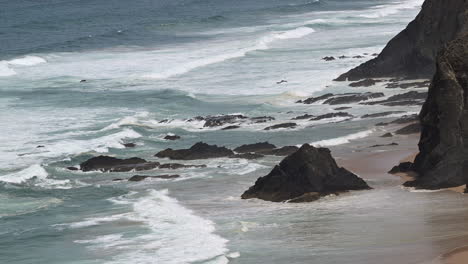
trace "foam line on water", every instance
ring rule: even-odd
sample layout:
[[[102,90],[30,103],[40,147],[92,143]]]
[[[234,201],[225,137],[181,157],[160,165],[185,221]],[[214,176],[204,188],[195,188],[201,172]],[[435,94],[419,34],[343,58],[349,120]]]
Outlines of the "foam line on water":
[[[399,12],[403,10],[409,9],[413,9],[421,6],[423,2],[423,0],[411,0],[407,1],[402,1],[386,5],[381,5],[377,6],[374,8],[370,9],[368,13],[364,14],[361,14],[360,17],[368,18],[372,18],[372,19],[384,17],[391,15],[397,14]]]
[[[340,145],[349,143],[353,140],[354,140],[367,137],[373,133],[375,131],[372,129],[369,130],[363,131],[341,137],[313,142],[310,144],[316,147],[324,147]]]
[[[18,73],[11,67],[20,66],[32,66],[43,63],[46,63],[47,61],[41,57],[28,55],[28,56],[21,57],[10,60],[4,60],[0,61],[0,77],[6,77],[15,75]]]

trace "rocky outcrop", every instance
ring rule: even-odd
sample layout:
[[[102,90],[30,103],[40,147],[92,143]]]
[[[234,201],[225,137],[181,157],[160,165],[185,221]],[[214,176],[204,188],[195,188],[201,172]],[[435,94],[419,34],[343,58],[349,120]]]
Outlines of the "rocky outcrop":
[[[420,151],[415,160],[413,168],[419,175],[416,181],[405,183],[406,186],[429,189],[435,189],[458,186],[468,183],[468,56],[468,34],[467,33],[447,45],[440,53],[437,60],[437,70],[429,90],[429,94],[420,114],[422,133],[419,144]]]
[[[335,161],[332,157],[329,149],[323,148],[316,148],[305,143],[301,148],[294,153],[288,156],[267,175],[258,179],[254,186],[250,187],[242,196],[243,199],[257,198],[269,201],[278,202],[286,201],[291,199],[302,198],[294,200],[297,202],[315,200],[317,197],[316,192],[321,196],[331,193],[353,190],[363,190],[370,189],[366,182],[354,174],[343,168],[338,167]]]
[[[291,123],[284,123],[271,126],[265,128],[264,130],[272,130],[288,128],[296,128],[297,124],[295,123],[289,122]]]
[[[467,14],[466,12],[468,4],[467,0],[426,0],[423,5],[421,11],[416,18],[404,30],[391,40],[383,50],[379,56],[353,69],[337,78],[338,82],[348,80],[353,81],[366,78],[401,76],[416,78],[422,77],[427,78],[431,78],[435,71],[435,62],[437,53],[446,43],[457,38],[466,30]]]
[[[426,92],[422,92],[413,91],[405,93],[401,94],[398,94],[391,96],[385,100],[374,101],[370,102],[365,102],[359,104],[368,105],[377,105],[394,106],[415,105],[422,105],[427,97],[428,93]]]
[[[135,182],[144,180],[148,178],[159,179],[171,179],[178,178],[181,176],[179,175],[161,175],[155,176],[139,175],[135,175],[128,179],[128,181],[132,181]],[[118,180],[122,180],[120,179],[114,179],[114,181]]]
[[[126,172],[134,170],[136,171],[149,170],[156,168],[160,165],[158,162],[149,162],[143,159],[135,157],[127,159],[121,159],[113,157],[105,156],[99,156],[91,158],[84,162],[80,164],[80,169],[85,172],[88,171],[118,172]]]
[[[405,135],[416,134],[421,132],[421,126],[419,122],[418,122],[406,126],[395,131],[395,134],[400,135]]]
[[[333,118],[340,117],[347,117],[351,118],[354,117],[354,116],[346,112],[336,112],[334,113],[330,113],[318,116],[311,119],[309,120],[314,121],[318,121],[320,120]]]
[[[404,111],[385,111],[387,112],[383,112],[371,114],[366,114],[360,117],[363,118],[374,118],[383,117],[395,114],[404,113]]]
[[[349,104],[356,103],[373,99],[377,98],[384,97],[384,94],[379,92],[375,93],[369,92],[364,93],[353,93],[335,94],[329,93],[321,96],[308,98],[309,99],[300,100],[295,103],[311,104],[323,101],[323,104],[335,105],[344,104]]]
[[[267,142],[262,142],[260,143],[250,144],[246,144],[241,146],[234,149],[235,152],[239,153],[243,153],[258,152],[271,150],[276,149],[276,146]]]
[[[230,150],[224,147],[219,147],[215,145],[209,145],[203,142],[199,142],[188,149],[184,149],[174,150],[170,148],[164,150],[159,152],[154,156],[161,158],[167,158],[175,160],[187,160],[208,159],[213,158],[228,157],[235,154]]]

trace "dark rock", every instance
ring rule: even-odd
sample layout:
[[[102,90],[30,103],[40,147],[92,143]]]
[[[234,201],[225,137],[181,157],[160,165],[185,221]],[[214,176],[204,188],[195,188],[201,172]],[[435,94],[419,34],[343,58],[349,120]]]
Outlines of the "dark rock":
[[[343,55],[338,57],[340,59],[345,59],[350,57],[348,57]]]
[[[338,167],[335,161],[332,157],[329,149],[321,148],[316,148],[305,143],[299,150],[287,157],[266,176],[260,178],[256,181],[255,185],[249,188],[242,196],[243,199],[257,198],[269,201],[280,202],[296,198],[306,200],[310,200],[314,195],[304,195],[308,193],[313,193],[326,194],[332,192],[341,192],[351,190],[365,190],[370,188],[362,179],[343,168]]]
[[[155,156],[161,158],[166,158],[178,160],[188,160],[205,159],[214,158],[227,157],[235,154],[230,150],[224,147],[219,147],[215,145],[209,145],[202,142],[198,142],[190,148],[186,149],[174,150],[169,148],[162,151],[156,154]]]
[[[464,0],[453,0],[449,1],[431,0],[426,0],[423,5],[420,13],[404,30],[391,40],[383,50],[379,56],[353,69],[337,78],[338,82],[348,80],[353,81],[366,78],[386,77],[397,76],[405,76],[413,78],[430,78],[435,71],[435,60],[437,52],[447,43],[461,35],[466,29],[466,13],[468,2]]]
[[[437,60],[437,69],[429,90],[429,94],[420,114],[422,132],[419,144],[419,153],[416,157],[414,164],[414,169],[419,175],[414,182],[405,184],[418,188],[436,189],[460,186],[468,183],[468,73],[468,28],[465,27],[463,35],[448,44],[439,54]],[[467,20],[468,13],[464,7],[465,16],[457,18]],[[451,1],[449,7],[460,1]],[[465,0],[465,8],[468,3]]]
[[[354,117],[354,116],[348,113],[344,112],[337,112],[333,113],[330,113],[318,116],[309,120],[313,121],[317,121],[320,120],[333,118],[338,117]]]
[[[265,155],[284,156],[290,155],[291,154],[297,151],[299,148],[295,146],[285,146],[283,147],[270,150],[264,150],[257,153],[259,153]]]
[[[364,56],[358,55],[357,56],[353,56],[353,58],[355,58],[359,59],[364,58]]]
[[[39,145],[35,148],[44,148],[46,146],[42,145]]]
[[[364,80],[356,82],[350,83],[349,86],[354,87],[367,87],[374,86],[377,82],[376,80],[372,79],[364,79]]]
[[[166,140],[170,140],[172,141],[180,139],[181,137],[177,135],[175,135],[169,134],[171,135],[167,135],[163,138]]]
[[[392,174],[401,173],[405,173],[413,171],[413,163],[411,162],[403,162],[398,165],[393,167],[388,173]]]
[[[382,117],[395,114],[404,113],[404,111],[387,111],[385,112],[370,114],[363,115],[361,118],[373,118]]]
[[[394,95],[389,97],[388,99],[379,101],[367,102],[360,103],[360,104],[367,105],[375,105],[379,104],[388,106],[407,105],[413,105],[422,104],[427,97],[427,92],[422,92],[413,91],[405,93]]]
[[[124,147],[128,148],[132,148],[136,147],[136,144],[134,143],[124,143],[124,145],[123,143]]]
[[[247,117],[242,115],[222,115],[218,116],[209,116],[205,118],[205,122],[204,127],[213,127],[222,126],[226,124],[231,124],[237,122],[238,120],[247,119]]]
[[[315,103],[319,101],[322,101],[334,96],[334,94],[330,93],[328,93],[321,96],[316,97],[312,97],[302,101],[303,100],[296,102],[298,103],[311,104]]]
[[[87,81],[88,80],[83,79],[79,81],[81,82],[79,83],[83,83]]]
[[[403,89],[412,88],[426,88],[430,85],[430,81],[425,81],[421,82],[417,82],[403,83],[393,82],[386,85],[386,88],[399,88]]]
[[[352,93],[346,94],[336,95],[333,97],[328,99],[323,103],[326,104],[334,105],[343,104],[348,104],[355,103],[372,99],[383,97],[386,96],[382,93],[372,93],[369,92],[365,93],[361,93],[363,94],[357,93]]]
[[[340,111],[350,109],[353,107],[337,107],[339,108],[335,108],[332,110]]]
[[[380,137],[384,137],[383,138],[393,137],[393,134],[391,133],[385,133],[385,134]]]
[[[113,179],[112,181],[122,181],[125,179],[119,178],[115,178],[117,179]]]
[[[190,168],[204,168],[208,166],[204,165],[188,165],[176,163],[165,163],[167,164],[162,164],[158,167],[161,169],[173,169]]]
[[[332,56],[325,56],[327,57],[323,57],[322,60],[328,61],[332,61],[336,59]]]
[[[309,119],[315,117],[314,115],[305,114],[303,115],[292,118],[292,120],[298,120]]]
[[[254,123],[264,123],[272,121],[276,120],[274,119],[276,118],[269,116],[262,116],[258,117],[253,117],[249,119]]]
[[[294,128],[298,125],[295,123],[281,123],[283,124],[279,124],[271,126],[265,128],[264,130],[271,130],[285,128]]]
[[[372,148],[381,147],[392,146],[396,146],[400,144],[394,142],[393,143],[385,144],[377,144],[369,147]]]
[[[171,179],[178,178],[181,176],[179,175],[165,175],[153,176],[139,175],[135,175],[128,179],[128,181],[133,181],[135,182],[145,180],[146,178],[150,178],[167,179]]]
[[[276,149],[276,146],[267,142],[260,142],[262,143],[249,144],[243,145],[234,149],[235,152],[240,153],[245,153],[256,152],[265,151],[269,150]]]
[[[419,122],[419,118],[418,115],[414,114],[412,115],[406,115],[399,118],[390,122],[392,124],[402,124],[414,122]]]
[[[221,129],[224,130],[228,130],[237,129],[241,127],[237,125],[230,125],[232,126],[228,126]]]
[[[66,168],[69,170],[74,171],[80,170],[79,169],[79,168],[71,166]]]
[[[416,134],[421,132],[421,127],[420,123],[414,123],[400,129],[396,131],[395,130],[395,134],[399,135],[403,135]]]
[[[241,154],[236,154],[229,157],[230,158],[234,158],[243,159],[252,160],[264,157],[264,155],[253,153],[245,153]]]
[[[156,162],[149,162],[143,159],[134,157],[127,159],[120,159],[112,157],[106,156],[99,156],[97,157],[93,157],[82,163],[80,165],[81,170],[85,172],[88,171],[118,172],[126,172],[134,170],[137,171],[146,170],[150,170],[158,167],[160,163]]]

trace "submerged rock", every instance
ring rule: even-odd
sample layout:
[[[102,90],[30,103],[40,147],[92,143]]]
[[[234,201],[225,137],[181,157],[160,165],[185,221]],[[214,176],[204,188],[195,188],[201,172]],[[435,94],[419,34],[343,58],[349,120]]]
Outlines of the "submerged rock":
[[[292,118],[292,120],[300,120],[309,119],[315,117],[314,115],[305,114],[303,115]]]
[[[329,98],[334,96],[334,94],[330,93],[329,93],[316,97],[311,97],[307,99],[303,100],[300,100],[295,103],[311,104],[328,99]]]
[[[390,115],[404,113],[404,111],[386,111],[388,112],[383,112],[371,114],[367,114],[362,116],[361,118],[373,118],[389,116]]]
[[[205,121],[204,127],[215,127],[222,126],[226,124],[231,124],[243,119],[247,119],[247,117],[243,115],[221,115],[219,116],[209,116],[204,119]]]
[[[309,120],[313,121],[317,121],[320,120],[333,118],[338,117],[354,117],[354,116],[348,113],[344,112],[338,112],[334,113],[330,113],[318,116],[311,119]]]
[[[421,105],[427,97],[427,92],[422,92],[413,91],[405,93],[394,95],[385,100],[369,102],[364,102],[359,104],[368,105],[376,105],[378,104],[388,106],[394,106],[415,105]]]
[[[199,142],[188,149],[172,150],[174,149],[169,148],[159,152],[154,156],[161,158],[167,158],[177,160],[188,160],[205,159],[225,157],[231,156],[235,154],[232,151],[224,147],[219,147],[215,145],[209,145],[203,142]]]
[[[348,104],[355,103],[372,99],[383,97],[385,96],[384,94],[380,92],[376,93],[366,92],[368,93],[350,93],[346,94],[336,95],[333,97],[328,99],[323,103],[326,104],[334,105],[343,104]]]
[[[170,140],[172,141],[180,139],[181,137],[177,135],[169,134],[165,136],[164,139],[166,140]]]
[[[337,60],[332,56],[325,56],[327,57],[323,57],[322,60],[326,61],[330,61]]]
[[[232,126],[228,126],[221,129],[224,130],[228,130],[237,129],[241,127],[237,125],[230,125]]]
[[[106,156],[99,156],[91,158],[84,162],[80,164],[80,169],[85,172],[88,171],[118,172],[126,172],[134,170],[136,171],[149,170],[159,167],[159,162],[149,162],[143,159],[135,157],[127,159],[120,159],[112,157]]]
[[[310,193],[318,193],[323,196],[330,193],[354,190],[363,190],[370,189],[366,182],[354,174],[343,168],[338,167],[335,161],[332,157],[329,149],[323,148],[316,148],[305,143],[301,148],[281,161],[267,176],[261,177],[256,181],[255,185],[249,188],[241,197],[245,199],[257,198],[269,201],[278,202],[286,201],[292,199],[302,197],[303,201],[307,201],[312,199],[317,196]],[[306,198],[304,194],[309,194]]]
[[[188,168],[204,168],[208,166],[204,165],[188,165],[176,163],[165,163],[167,164],[162,164],[158,167],[161,169],[173,169]]]
[[[295,123],[281,123],[283,124],[279,124],[271,126],[265,128],[264,130],[272,130],[284,128],[294,128],[298,125]]]
[[[364,79],[364,80],[356,82],[350,83],[349,86],[354,87],[367,87],[374,86],[377,82],[376,80],[372,79]]]
[[[136,147],[136,144],[134,143],[124,143],[124,145],[123,143],[124,147],[128,148],[132,148]]]

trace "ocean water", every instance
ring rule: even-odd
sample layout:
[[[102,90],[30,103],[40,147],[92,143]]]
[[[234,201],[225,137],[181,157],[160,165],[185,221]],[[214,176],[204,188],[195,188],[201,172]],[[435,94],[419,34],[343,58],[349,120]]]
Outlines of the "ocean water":
[[[103,154],[119,157],[140,157],[155,161],[154,153],[166,148],[186,148],[199,141],[231,147],[268,140],[279,146],[309,143],[331,147],[338,153],[350,150],[349,145],[381,132],[373,125],[383,119],[326,120],[319,122],[300,122],[294,130],[263,131],[266,126],[287,121],[305,113],[317,115],[332,112],[333,106],[294,104],[297,100],[327,92],[382,91],[388,96],[402,91],[397,89],[373,88],[349,88],[346,83],[333,83],[333,79],[348,69],[371,58],[418,13],[422,0],[271,0],[247,1],[207,0],[69,1],[59,0],[33,1],[19,0],[0,2],[0,213],[0,263],[71,263],[75,264],[114,263],[318,263],[393,263],[400,258],[406,260],[398,263],[421,263],[451,245],[447,240],[459,237],[465,223],[447,220],[468,213],[458,210],[468,202],[449,193],[412,193],[398,187],[398,179],[371,180],[375,190],[325,198],[317,203],[300,205],[274,204],[255,200],[243,201],[238,197],[260,176],[265,175],[281,158],[269,157],[254,161],[231,159],[217,159],[191,162],[195,164],[206,164],[208,168],[171,171],[148,171],[146,175],[172,173],[181,174],[181,178],[170,180],[147,180],[135,183],[111,181],[116,178],[128,178],[135,173],[107,173],[68,171],[66,167],[75,166],[90,157]],[[203,122],[185,122],[191,116],[241,113],[248,116],[273,116],[276,120],[269,124],[250,124],[236,130],[203,129]],[[354,105],[349,111],[354,116],[393,109],[417,114],[419,107],[391,107]],[[325,63],[322,56],[364,56]],[[168,133],[180,135],[182,140],[170,142],[161,139]],[[137,148],[124,148],[126,142],[136,142]],[[277,84],[282,78],[288,83]],[[170,123],[159,123],[168,118]]]

